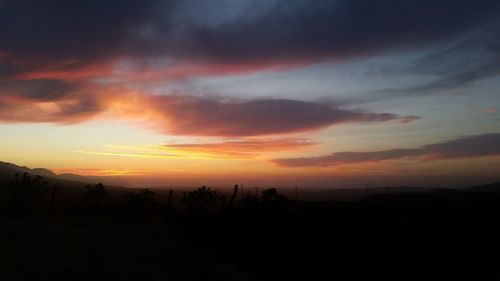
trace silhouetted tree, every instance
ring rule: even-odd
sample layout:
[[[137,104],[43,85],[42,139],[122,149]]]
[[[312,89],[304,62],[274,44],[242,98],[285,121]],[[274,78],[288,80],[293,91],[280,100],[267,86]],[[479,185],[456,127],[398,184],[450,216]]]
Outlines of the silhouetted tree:
[[[170,190],[168,194],[168,196],[167,201],[163,207],[163,212],[165,223],[169,223],[170,219],[172,215],[173,208],[172,204],[173,190]]]
[[[153,217],[155,212],[157,203],[154,197],[154,193],[148,189],[144,189],[139,192],[130,192],[124,196],[124,214],[126,219],[130,221],[140,222],[144,222],[148,217]]]
[[[217,207],[219,203],[225,201],[224,197],[217,194],[217,192],[205,186],[204,186],[194,191],[186,192],[184,193],[182,198],[181,203],[187,206],[189,212],[200,215],[207,214],[209,210]]]
[[[87,191],[83,194],[83,201],[85,202],[89,202],[95,210],[96,214],[100,217],[102,216],[102,208],[103,202],[109,198],[104,185],[101,183],[99,183],[95,185],[88,185],[85,187]]]
[[[50,210],[52,214],[54,212],[55,204],[55,197],[57,186],[58,185],[54,184],[51,191],[51,195]]]
[[[262,198],[263,202],[279,202],[286,201],[287,199],[287,197],[278,193],[276,188],[268,188],[270,189],[263,190],[262,193]]]
[[[234,188],[232,195],[229,202],[228,207],[231,208],[233,207],[234,201],[237,195],[238,191],[238,185],[235,185]]]
[[[11,206],[14,212],[23,211],[29,210],[29,211],[33,210],[40,201],[47,191],[48,182],[44,181],[43,177],[37,175],[33,176],[28,173],[24,173],[21,177],[18,173],[16,173],[13,180],[8,184],[9,190],[9,194]]]

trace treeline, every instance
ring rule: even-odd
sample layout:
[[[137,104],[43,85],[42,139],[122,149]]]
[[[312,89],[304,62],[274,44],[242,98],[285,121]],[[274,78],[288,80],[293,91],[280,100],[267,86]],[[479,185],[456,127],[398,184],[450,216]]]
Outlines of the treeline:
[[[109,192],[107,187],[101,183],[86,186],[81,189],[80,199],[73,204],[68,206],[67,198],[59,196],[60,191],[65,188],[49,181],[41,176],[27,173],[19,174],[15,173],[14,178],[5,185],[3,214],[16,216],[49,214],[55,216],[63,216],[71,214],[76,214],[81,217],[100,219],[113,218],[128,222],[143,222],[159,220],[170,221],[175,216],[189,216],[193,218],[230,211],[236,208],[243,209],[252,209],[284,206],[288,201],[287,197],[278,193],[277,188],[270,188],[262,190],[260,195],[256,193],[252,195],[249,193],[242,195],[238,185],[235,185],[231,194],[227,195],[205,186],[189,191],[184,192],[168,190],[168,196],[163,200],[159,200],[155,192],[147,188],[143,189],[132,190],[122,195]]]

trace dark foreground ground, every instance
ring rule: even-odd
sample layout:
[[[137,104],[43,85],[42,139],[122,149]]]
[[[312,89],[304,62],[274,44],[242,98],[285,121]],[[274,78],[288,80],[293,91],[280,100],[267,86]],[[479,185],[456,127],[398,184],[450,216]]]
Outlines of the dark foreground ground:
[[[0,250],[0,272],[1,280],[250,280],[245,273],[222,261],[210,253],[183,243],[176,230],[148,225],[140,225],[100,223],[65,222],[42,219],[5,219],[0,219]]]
[[[0,280],[458,280],[500,280],[500,195],[492,193],[445,192],[441,193],[374,196],[358,202],[311,202],[279,201],[244,204],[205,214],[190,214],[179,211],[171,213],[166,222],[162,216],[144,220],[123,221],[106,214],[100,219],[89,216],[0,216]]]

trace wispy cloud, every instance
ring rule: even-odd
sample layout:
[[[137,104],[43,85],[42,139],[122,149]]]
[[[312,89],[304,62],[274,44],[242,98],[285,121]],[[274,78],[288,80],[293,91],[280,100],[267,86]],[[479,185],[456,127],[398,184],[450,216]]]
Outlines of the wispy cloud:
[[[270,152],[296,150],[314,145],[317,143],[302,139],[272,139],[268,140],[256,139],[244,139],[240,140],[229,140],[220,142],[206,143],[192,143],[176,144],[172,143],[154,147],[157,149],[182,153],[219,157],[238,158],[256,158],[263,154]]]
[[[156,154],[136,153],[129,153],[109,152],[102,152],[82,151],[75,151],[78,153],[101,156],[113,156],[122,157],[143,158],[170,158],[168,159],[175,158],[173,159],[186,158],[183,156],[176,155],[162,154]]]
[[[58,174],[70,174],[82,176],[141,176],[145,174],[139,171],[128,169],[105,169],[85,168],[62,168],[53,170]]]
[[[315,145],[315,142],[305,139],[257,139],[237,139],[206,143],[171,143],[159,145],[134,146],[126,145],[107,145],[107,148],[116,152],[99,152],[77,151],[80,153],[103,156],[133,157],[140,158],[163,158],[186,159],[215,159],[224,160],[229,159],[233,160],[238,159],[260,159],[264,154],[273,152],[297,150]],[[152,152],[165,152],[163,153],[150,153]]]
[[[497,19],[469,32],[463,38],[443,49],[433,50],[430,54],[403,67],[395,70],[399,73],[406,73],[412,75],[423,75],[435,78],[430,81],[407,87],[390,88],[377,91],[378,97],[410,96],[415,95],[430,94],[442,91],[455,90],[472,84],[483,79],[491,78],[500,74],[500,41],[496,35],[500,32],[500,20]]]

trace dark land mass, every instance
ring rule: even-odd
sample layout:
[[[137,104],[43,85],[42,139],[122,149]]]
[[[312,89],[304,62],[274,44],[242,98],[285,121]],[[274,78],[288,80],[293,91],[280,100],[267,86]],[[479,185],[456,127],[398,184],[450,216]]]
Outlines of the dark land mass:
[[[0,163],[0,276],[5,280],[379,280],[500,280],[500,183],[457,189],[397,187],[334,191],[316,191],[349,194],[340,200],[312,201],[294,200],[293,194],[286,197],[273,188],[263,189],[256,196],[244,194],[236,187],[233,192],[217,192],[205,187],[183,193],[179,191],[136,190],[68,180],[42,169],[32,169]],[[39,179],[35,176],[37,172],[45,174]]]

